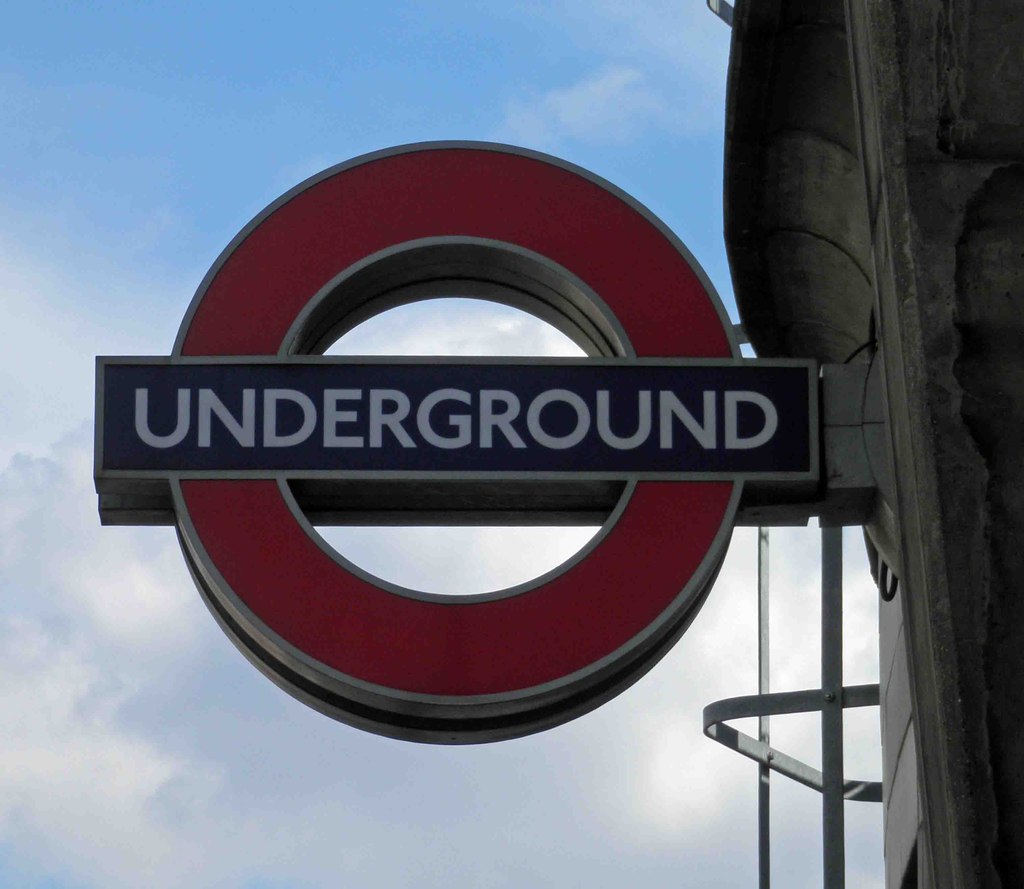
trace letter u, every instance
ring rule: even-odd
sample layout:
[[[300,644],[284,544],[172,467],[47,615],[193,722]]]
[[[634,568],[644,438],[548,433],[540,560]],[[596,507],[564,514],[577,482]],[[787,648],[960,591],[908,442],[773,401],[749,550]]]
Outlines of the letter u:
[[[140,439],[146,444],[155,448],[164,449],[172,447],[180,443],[188,433],[190,424],[190,389],[177,389],[177,415],[175,427],[171,433],[164,435],[154,434],[150,429],[148,413],[149,401],[149,388],[137,388],[135,392],[135,429]]]

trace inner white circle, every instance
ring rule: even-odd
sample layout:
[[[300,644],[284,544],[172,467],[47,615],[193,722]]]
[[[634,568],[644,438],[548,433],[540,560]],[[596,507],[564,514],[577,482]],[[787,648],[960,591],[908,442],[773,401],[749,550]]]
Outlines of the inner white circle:
[[[415,591],[456,595],[472,595],[508,588],[530,581],[561,565],[587,545],[601,526],[570,527],[527,526],[421,527],[320,527],[316,529],[332,548],[363,570],[383,580]],[[556,328],[524,311],[482,299],[442,297],[418,301],[383,312],[354,327],[327,350],[326,355],[501,357],[586,357],[584,352]]]

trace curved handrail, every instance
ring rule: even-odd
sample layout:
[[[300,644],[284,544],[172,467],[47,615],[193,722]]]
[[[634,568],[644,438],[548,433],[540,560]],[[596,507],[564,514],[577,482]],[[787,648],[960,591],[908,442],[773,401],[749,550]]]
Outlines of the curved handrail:
[[[741,696],[719,700],[706,706],[703,711],[703,731],[706,736],[755,761],[812,789],[823,792],[823,779],[822,772],[726,724],[727,720],[751,717],[821,711],[826,703],[831,703],[820,688],[800,691]],[[843,709],[879,705],[879,684],[844,686],[842,690],[842,705]],[[882,782],[844,779],[844,799],[872,802],[882,802]]]

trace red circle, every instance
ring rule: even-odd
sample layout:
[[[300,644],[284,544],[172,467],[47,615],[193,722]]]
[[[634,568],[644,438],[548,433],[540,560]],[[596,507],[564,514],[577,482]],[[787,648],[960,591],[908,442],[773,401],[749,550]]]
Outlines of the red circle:
[[[266,628],[310,658],[351,678],[383,688],[438,697],[501,695],[563,680],[630,646],[671,607],[707,560],[728,513],[734,483],[641,482],[615,525],[588,556],[536,589],[503,599],[430,601],[399,595],[367,582],[332,560],[295,520],[273,480],[190,480],[180,486],[198,540],[230,589]],[[424,147],[376,157],[329,172],[270,209],[229,253],[198,297],[179,352],[192,356],[276,354],[298,314],[326,283],[362,258],[406,241],[443,236],[485,238],[511,243],[543,255],[570,270],[598,294],[621,323],[639,357],[732,357],[731,345],[716,303],[675,243],[638,208],[614,191],[560,164],[490,147]]]
[[[538,158],[489,150],[448,148],[391,155],[350,168],[316,182],[274,210],[237,245],[209,283],[195,311],[181,349],[183,356],[275,354],[297,315],[319,289],[341,271],[372,254],[406,241],[438,236],[469,236],[510,242],[550,258],[583,279],[608,304],[629,335],[639,356],[731,357],[731,347],[717,308],[689,263],[672,242],[635,207],[592,180]]]
[[[673,482],[639,484],[627,508],[607,538],[587,558],[546,584],[519,595],[489,601],[440,603],[396,595],[350,574],[328,556],[295,522],[274,481],[183,481],[182,486],[191,517],[213,563],[248,607],[274,632],[311,657],[343,673],[380,686],[437,697],[500,694],[559,680],[608,656],[653,623],[686,584],[708,552],[730,499],[731,483],[690,483],[684,495]],[[685,534],[678,524],[681,502],[688,517]]]

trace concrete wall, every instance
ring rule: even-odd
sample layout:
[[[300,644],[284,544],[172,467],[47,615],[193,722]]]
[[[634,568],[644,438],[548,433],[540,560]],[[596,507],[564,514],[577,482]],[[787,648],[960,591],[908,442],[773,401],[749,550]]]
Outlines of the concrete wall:
[[[1024,471],[1019,455],[1024,405],[1024,166],[1024,3],[848,0],[854,80],[857,91],[893,443],[902,486],[899,505],[905,594],[903,612],[907,642],[931,880],[938,886],[1024,887],[1024,734],[1021,729],[1024,634]]]
[[[888,885],[1024,888],[1024,463],[1019,454],[1024,435],[1024,3],[1019,0],[742,0],[736,8],[726,141],[726,235],[740,309],[755,344],[763,354],[809,355],[834,362],[869,337],[873,321],[884,366],[892,454],[898,483],[891,516],[876,515],[874,533],[883,555],[900,576],[900,596],[882,609],[881,645]]]

